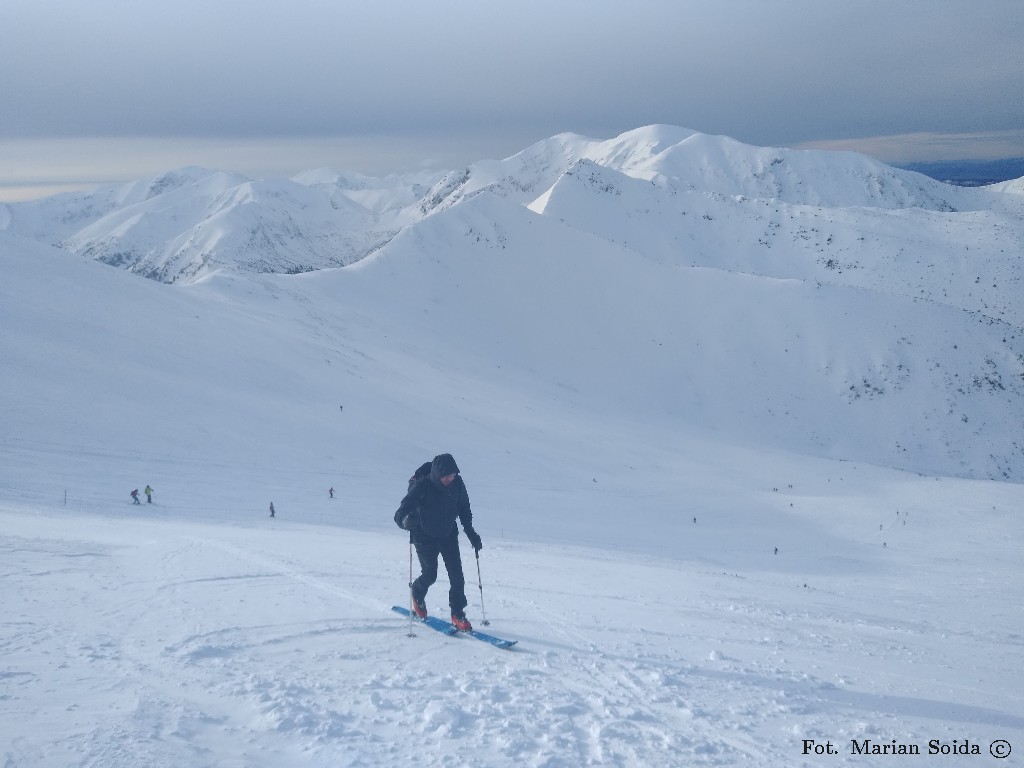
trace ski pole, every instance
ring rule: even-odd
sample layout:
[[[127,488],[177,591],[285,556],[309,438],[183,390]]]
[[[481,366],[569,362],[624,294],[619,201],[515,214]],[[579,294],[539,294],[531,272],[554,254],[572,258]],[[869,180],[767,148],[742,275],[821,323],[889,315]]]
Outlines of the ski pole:
[[[475,550],[477,568],[478,572],[478,586],[480,591],[481,603],[481,609],[483,618],[482,623],[484,626],[488,626],[490,622],[486,617],[486,611],[484,605],[482,579],[480,569],[480,565],[479,550]]]
[[[412,563],[413,555],[413,547],[412,536],[410,532],[409,543],[409,580],[408,584],[409,588],[409,602],[410,611],[409,620],[408,637],[415,637],[415,634],[413,630],[413,621],[414,609],[412,593],[412,571],[413,567]]]

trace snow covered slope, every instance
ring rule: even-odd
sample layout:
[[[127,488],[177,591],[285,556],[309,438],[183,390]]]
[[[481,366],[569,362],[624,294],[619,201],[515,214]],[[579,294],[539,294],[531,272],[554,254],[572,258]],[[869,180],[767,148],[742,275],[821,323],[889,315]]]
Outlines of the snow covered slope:
[[[726,439],[830,458],[867,461],[911,470],[972,477],[1024,480],[1024,455],[1017,427],[1024,417],[1024,337],[1017,326],[936,299],[886,291],[881,278],[868,288],[788,276],[782,265],[776,277],[665,263],[484,193],[409,227],[370,258],[345,269],[311,274],[304,280],[277,279],[257,287],[248,279],[225,277],[196,284],[183,295],[171,290],[169,300],[225,303],[225,291],[244,319],[239,336],[259,331],[252,344],[230,343],[204,367],[246,372],[240,380],[228,374],[227,392],[252,375],[253,363],[233,359],[233,348],[260,350],[260,357],[292,371],[305,368],[304,358],[336,360],[338,349],[389,348],[394,382],[414,380],[420,368],[450,367],[451,391],[422,392],[426,402],[468,398],[484,413],[500,409],[518,431],[537,421],[534,415],[498,406],[526,387],[543,402],[640,424],[666,435],[697,429]],[[136,352],[140,363],[172,387],[160,400],[180,398],[179,371],[183,350],[164,355],[152,351],[159,342],[175,350],[181,338],[159,330],[157,318]],[[98,291],[80,291],[78,277],[58,266],[46,277],[64,312],[85,317],[101,316]],[[49,314],[49,301],[34,307],[13,282],[7,303],[12,322],[41,327]],[[61,379],[58,367],[40,381],[25,379],[19,435],[39,419],[36,391]],[[126,308],[123,295],[155,290],[125,278],[118,293],[103,300]],[[307,317],[297,332],[329,347],[305,349],[294,341],[293,316]],[[300,383],[294,396],[320,402],[338,397]],[[53,334],[69,350],[46,356],[57,366],[80,347],[71,337]],[[7,236],[5,248],[11,259],[20,258],[20,240]],[[96,407],[70,400],[69,420]],[[375,327],[387,337],[359,338],[359,328]],[[169,311],[202,319],[208,308]],[[187,323],[206,340],[210,331],[205,323]],[[42,341],[17,336],[12,341],[38,348]],[[253,291],[275,297],[271,304],[249,298]],[[445,424],[425,414],[428,432]],[[247,433],[253,426],[239,413],[239,429]],[[276,427],[287,444],[290,421]],[[191,427],[174,442],[195,440]],[[360,361],[346,354],[345,370]],[[142,307],[131,310],[144,318],[152,314]],[[562,446],[545,459],[556,462]],[[239,324],[232,314],[225,327]]]
[[[0,758],[5,766],[437,766],[821,766],[813,748],[833,744],[835,763],[902,761],[855,754],[897,743],[922,751],[912,762],[957,764],[959,750],[1018,748],[1024,729],[1020,547],[1024,484],[979,479],[1006,471],[1019,480],[1020,460],[993,461],[1020,422],[1019,337],[1003,340],[998,322],[948,305],[858,287],[671,264],[486,193],[432,215],[355,265],[297,275],[221,273],[171,286],[7,232],[0,232],[0,546],[4,565],[0,595]],[[480,587],[468,556],[470,619],[520,643],[513,653],[410,626],[388,610],[406,599],[410,562],[407,537],[390,521],[413,467],[442,450],[454,452],[466,478],[483,544]],[[132,507],[127,493],[149,483],[156,503]],[[431,612],[444,614],[444,577],[427,596]],[[937,473],[924,477],[880,466],[901,461]]]
[[[957,190],[963,203],[972,203],[975,210],[939,211],[916,207],[830,207],[685,189],[643,181],[588,161],[581,161],[565,172],[551,188],[529,208],[581,231],[595,234],[661,263],[705,267],[770,277],[861,287],[912,298],[939,302],[1019,327],[1024,326],[1024,225],[1024,216],[997,209],[983,209],[982,203],[1012,199],[1012,195],[977,189]]]
[[[391,339],[416,332],[396,370],[409,371],[454,347],[473,376],[461,389],[501,387],[505,377],[542,389],[544,399],[618,414],[665,430],[694,429],[811,455],[873,462],[905,469],[973,477],[1024,480],[1024,445],[1018,436],[1024,384],[1023,217],[1013,211],[1019,193],[1012,183],[992,189],[957,189],[847,153],[801,153],[757,148],[668,126],[649,126],[603,142],[563,133],[502,162],[475,164],[446,195],[426,187],[427,176],[375,180],[327,171],[308,172],[295,181],[253,181],[193,168],[103,194],[105,213],[62,241],[65,249],[168,282],[195,280],[222,271],[223,279],[193,286],[192,294],[239,284],[231,275],[290,272],[351,263],[341,274],[329,269],[307,286],[332,286],[322,299],[307,297],[315,333],[348,338],[350,321],[335,305],[388,326],[389,307],[423,306],[413,325],[401,311]],[[55,210],[45,202],[16,211],[7,231],[38,230],[24,211]],[[82,207],[70,219],[89,218]]]
[[[495,766],[814,766],[834,764],[967,764],[1024,747],[1020,547],[1024,546],[1024,311],[1020,300],[1024,210],[1020,182],[962,191],[853,156],[755,148],[677,128],[652,125],[603,142],[563,133],[506,160],[481,162],[454,174],[380,179],[316,170],[290,180],[253,180],[193,167],[104,191],[0,208],[0,754],[6,766]],[[453,452],[465,476],[485,550],[467,563],[471,619],[520,643],[513,653],[410,626],[388,609],[406,600],[412,552],[391,518],[414,467],[439,452]],[[431,613],[447,610],[444,576],[427,597]],[[128,493],[150,483],[156,503],[131,506]],[[880,755],[897,747],[920,756]]]
[[[1024,417],[1024,335],[1018,327],[936,301],[859,287],[662,264],[613,243],[566,227],[484,194],[404,232],[358,271],[386,271],[388,289],[429,306],[421,321],[423,353],[445,356],[453,352],[482,379],[499,370],[503,377],[516,372],[550,386],[550,398],[569,391],[573,403],[671,429],[700,427],[742,442],[752,440],[813,455],[870,461],[914,470],[1024,480],[1024,453],[1017,426]],[[476,332],[448,337],[445,330],[470,328]]]
[[[1022,568],[1024,485],[1024,309],[1020,300],[1024,210],[1020,181],[963,191],[854,156],[774,151],[660,125],[601,141],[562,133],[504,161],[484,161],[456,173],[372,179],[322,169],[288,180],[254,180],[193,167],[86,195],[0,208],[0,730],[0,765],[22,766],[495,766],[766,766],[968,764],[1024,746]],[[412,551],[390,518],[416,465],[442,451],[458,457],[484,544],[478,564],[467,557],[471,620],[519,643],[513,652],[412,627],[388,609],[407,600]],[[131,506],[130,489],[154,485],[156,503]],[[446,611],[444,577],[427,596],[432,613]]]

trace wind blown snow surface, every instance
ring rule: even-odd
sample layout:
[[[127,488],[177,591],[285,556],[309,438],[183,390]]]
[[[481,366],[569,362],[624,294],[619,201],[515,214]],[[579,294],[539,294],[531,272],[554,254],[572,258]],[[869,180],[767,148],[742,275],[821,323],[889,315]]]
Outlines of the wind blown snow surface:
[[[1024,753],[1024,575],[1019,186],[965,191],[922,182],[861,159],[746,149],[684,130],[651,127],[605,143],[565,137],[389,196],[367,180],[304,174],[294,185],[250,184],[246,204],[286,187],[294,198],[345,191],[339,217],[372,224],[333,242],[372,244],[372,254],[344,267],[288,276],[289,255],[268,272],[239,261],[169,286],[69,247],[79,227],[55,228],[57,200],[8,210],[0,233],[0,766],[823,766],[1016,764]],[[408,602],[410,549],[391,517],[417,464],[443,451],[459,460],[484,544],[478,563],[463,539],[470,619],[518,643],[511,651],[463,637],[445,637],[388,609]],[[196,210],[181,190],[196,182],[188,173],[154,196],[151,183],[118,192],[130,206],[174,191],[173,210]],[[220,221],[232,253],[260,216],[230,214]],[[232,181],[192,170],[223,212]],[[427,607],[445,617],[447,584],[442,574]],[[155,487],[154,503],[132,506],[132,488]],[[272,222],[296,220],[275,192]],[[746,192],[722,192],[739,165]],[[328,209],[307,199],[302,209],[329,220]]]

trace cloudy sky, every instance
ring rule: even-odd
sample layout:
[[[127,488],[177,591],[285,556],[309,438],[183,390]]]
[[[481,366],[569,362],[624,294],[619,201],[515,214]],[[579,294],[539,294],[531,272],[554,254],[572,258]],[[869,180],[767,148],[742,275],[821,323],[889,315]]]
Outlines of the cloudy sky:
[[[323,167],[377,174],[426,168],[456,168],[484,158],[503,158],[555,133],[570,131],[601,139],[650,123],[669,123],[758,145],[858,149],[892,163],[934,159],[1024,157],[1024,1],[1011,0],[545,0],[39,0],[3,0],[0,21],[0,201],[85,185],[132,179],[193,163],[263,177]]]

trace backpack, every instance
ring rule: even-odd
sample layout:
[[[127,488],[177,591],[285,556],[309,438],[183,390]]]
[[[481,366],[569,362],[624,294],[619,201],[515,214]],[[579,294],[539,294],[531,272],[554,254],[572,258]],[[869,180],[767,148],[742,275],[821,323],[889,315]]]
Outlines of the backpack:
[[[431,471],[432,461],[426,462],[416,469],[412,476],[409,478],[407,491],[411,491],[414,485],[421,480],[428,478]]]

